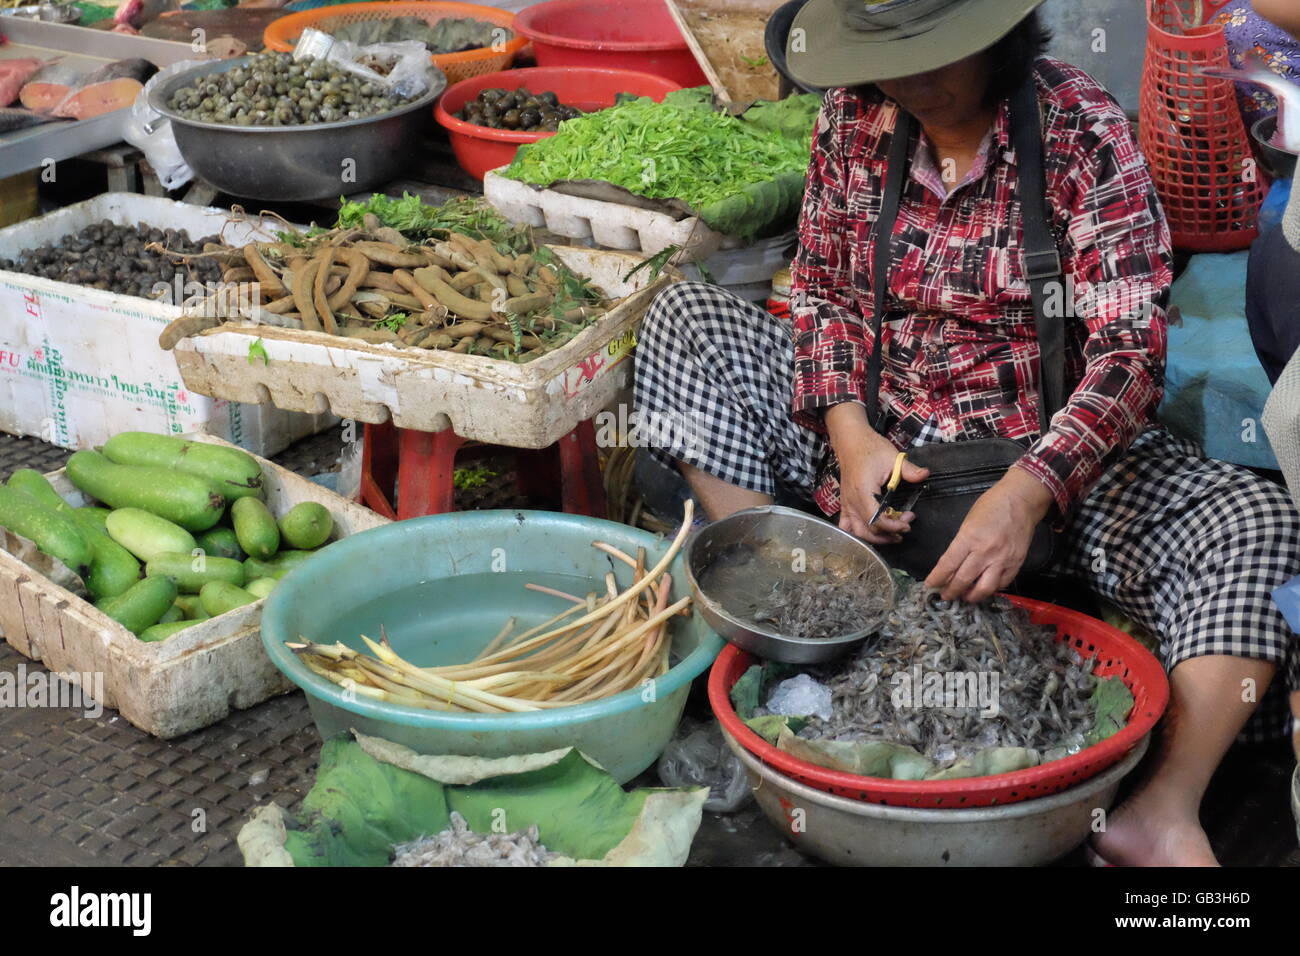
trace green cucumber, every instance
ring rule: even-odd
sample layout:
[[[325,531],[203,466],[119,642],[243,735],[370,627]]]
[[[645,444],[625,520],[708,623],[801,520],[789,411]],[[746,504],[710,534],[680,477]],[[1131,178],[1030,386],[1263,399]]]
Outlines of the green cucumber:
[[[185,619],[185,615],[183,609],[178,605],[174,603],[164,613],[159,619],[155,626],[177,622]]]
[[[132,555],[107,535],[100,520],[86,509],[74,508],[60,496],[43,474],[31,469],[20,469],[9,476],[8,485],[27,494],[45,504],[73,524],[86,540],[91,552],[91,563],[88,575],[82,576],[89,594],[97,600],[121,594],[141,578],[140,566]]]
[[[270,560],[265,561],[250,557],[243,562],[247,580],[253,580],[262,577],[267,577],[279,580],[319,551],[287,550],[278,553]]]
[[[175,602],[175,606],[180,607],[188,620],[207,620],[210,616],[203,608],[197,594],[190,595],[179,594]]]
[[[62,509],[71,507],[58,493],[43,474],[33,469],[19,469],[11,474],[7,482],[8,486],[29,495],[47,507],[63,513]]]
[[[209,581],[224,581],[241,587],[246,580],[245,569],[239,561],[205,554],[195,555],[190,552],[160,552],[149,559],[146,568],[146,576],[167,576],[176,581],[179,590],[186,593],[198,593]]]
[[[101,601],[98,605],[101,611],[124,627],[136,634],[157,623],[174,603],[178,593],[175,582],[165,577],[150,578],[146,577],[120,595]]]
[[[282,539],[290,548],[310,550],[318,547],[328,540],[333,529],[333,520],[329,511],[317,502],[305,501],[296,505],[278,521]]]
[[[199,594],[201,605],[208,614],[213,617],[255,602],[258,598],[244,589],[223,581],[213,581],[204,585]]]
[[[242,561],[245,555],[232,528],[216,527],[197,536],[197,543],[199,548],[209,555]]]
[[[208,480],[216,490],[228,499],[248,496],[261,497],[263,490],[262,469],[254,458],[243,450],[203,442],[189,441],[171,436],[131,431],[116,434],[103,445],[103,455],[116,464],[171,468]]]
[[[74,453],[67,462],[66,474],[75,486],[90,496],[115,508],[139,508],[164,518],[190,531],[205,531],[219,521],[225,506],[225,499],[205,478],[172,469],[149,466],[118,465],[96,452],[87,450]]]
[[[89,505],[75,508],[76,513],[92,520],[103,530],[106,526],[106,520],[112,509]]]
[[[88,591],[97,600],[115,596],[124,592],[142,577],[140,564],[130,552],[110,536],[97,517],[83,513],[81,509],[71,509],[69,516],[87,539],[92,551],[93,558],[90,573],[85,582]]]
[[[248,582],[245,586],[245,590],[259,598],[264,598],[268,596],[278,584],[278,580],[274,578],[264,577]]]
[[[261,500],[254,498],[239,498],[231,505],[231,515],[237,540],[245,552],[251,557],[265,560],[275,554],[279,548],[280,534],[276,521],[267,507]]]
[[[44,505],[30,495],[9,486],[0,486],[0,526],[30,540],[44,553],[56,558],[84,580],[89,574],[93,559],[93,552],[84,535],[72,520]]]
[[[180,631],[199,623],[195,620],[182,620],[169,622],[160,622],[145,629],[138,636],[139,640],[146,642],[160,642]]]
[[[147,562],[160,553],[177,552],[192,553],[197,547],[194,537],[186,530],[167,520],[142,509],[132,508],[121,508],[111,512],[106,521],[106,532],[117,542],[137,557]]]

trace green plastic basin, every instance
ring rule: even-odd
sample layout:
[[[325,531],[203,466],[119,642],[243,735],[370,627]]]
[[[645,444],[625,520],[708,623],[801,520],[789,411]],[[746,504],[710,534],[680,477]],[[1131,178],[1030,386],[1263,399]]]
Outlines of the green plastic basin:
[[[284,644],[304,637],[324,644],[338,641],[364,651],[360,633],[378,640],[381,624],[396,652],[419,667],[468,662],[495,636],[510,615],[518,618],[516,632],[548,620],[569,605],[564,600],[527,590],[523,584],[532,581],[578,595],[604,590],[604,576],[612,571],[622,587],[631,581],[631,569],[590,547],[593,541],[603,540],[631,554],[645,546],[651,567],[667,550],[667,540],[621,524],[562,513],[531,511],[479,511],[416,518],[361,532],[338,541],[285,577],[267,600],[261,622],[262,641],[273,663],[306,693],[317,728],[324,739],[354,730],[403,744],[420,753],[499,757],[575,746],[624,783],[654,763],[678,724],[692,680],[710,666],[723,644],[698,616],[673,619],[673,669],[651,684],[596,702],[530,713],[484,715],[431,711],[362,698],[308,670]],[[680,556],[671,567],[673,601],[690,593]]]

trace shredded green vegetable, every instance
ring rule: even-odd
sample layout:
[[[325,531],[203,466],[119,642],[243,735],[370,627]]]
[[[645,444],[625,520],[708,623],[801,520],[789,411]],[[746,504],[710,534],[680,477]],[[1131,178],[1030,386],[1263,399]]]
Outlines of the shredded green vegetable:
[[[625,100],[608,109],[565,121],[555,135],[520,148],[505,176],[544,187],[560,181],[588,179],[608,182],[648,198],[682,200],[711,226],[735,234],[753,234],[791,213],[797,203],[791,201],[790,192],[800,193],[811,149],[811,130],[819,103],[815,96],[801,96],[754,107],[741,118],[712,110],[695,90],[682,90],[669,95],[662,104],[645,97]]]
[[[504,251],[522,251],[530,245],[526,231],[511,223],[480,197],[461,197],[451,199],[439,206],[428,205],[417,196],[404,192],[401,199],[375,193],[365,202],[341,201],[337,226],[347,228],[361,228],[366,213],[372,213],[386,226],[396,229],[411,239],[420,239],[456,231],[474,238],[487,238]]]

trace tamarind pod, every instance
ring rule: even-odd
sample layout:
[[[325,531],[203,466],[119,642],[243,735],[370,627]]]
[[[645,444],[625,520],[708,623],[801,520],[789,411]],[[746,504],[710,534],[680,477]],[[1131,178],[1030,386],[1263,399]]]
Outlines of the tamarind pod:
[[[263,305],[264,310],[277,314],[286,314],[295,310],[295,301],[292,294],[287,294]]]
[[[523,280],[518,276],[513,274],[506,277],[507,290],[512,297],[517,297],[529,295],[532,291]]]
[[[498,342],[507,342],[513,344],[515,340],[511,329],[498,327],[489,327],[483,331],[482,335]],[[524,332],[520,339],[521,344],[530,347],[537,347],[543,344],[542,340],[534,334]]]
[[[453,264],[450,259],[441,255],[431,246],[426,245],[418,247],[418,253],[424,257],[429,265],[445,269],[451,268]]]
[[[213,316],[197,315],[183,315],[168,324],[159,335],[159,346],[165,350],[172,350],[177,342],[181,340],[222,324],[222,319]]]
[[[423,256],[404,253],[397,247],[390,243],[367,242],[361,241],[353,244],[352,248],[358,250],[372,262],[395,268],[412,268],[427,265]]]
[[[412,296],[420,303],[421,311],[437,304],[437,300],[416,280],[411,273],[404,270],[396,270],[393,275],[397,282]]]
[[[368,316],[375,319],[383,319],[391,310],[391,302],[386,298],[381,301],[359,301],[353,300],[351,303]]]
[[[429,277],[429,283],[432,287],[429,291],[440,304],[446,306],[450,311],[467,319],[486,320],[491,318],[491,309],[489,305],[470,299],[435,277]]]
[[[537,272],[537,276],[540,280],[553,288],[559,287],[559,278],[557,272],[550,265],[545,265],[538,268]]]
[[[336,258],[341,259],[348,267],[348,271],[340,289],[329,296],[328,303],[331,310],[337,310],[350,301],[362,281],[370,271],[370,262],[365,255],[351,248],[340,248],[335,252]]]
[[[597,317],[604,314],[606,310],[600,307],[592,306],[583,306],[568,310],[564,313],[563,318],[565,322],[578,322]]]
[[[420,311],[423,307],[421,303],[414,296],[403,293],[385,293],[393,306],[398,307],[409,312],[414,311]]]
[[[402,287],[392,277],[391,273],[371,269],[359,285],[364,288],[374,288],[389,292],[403,292]]]
[[[485,326],[484,322],[474,321],[468,321],[444,328],[443,332],[453,339],[472,338],[478,335]]]
[[[499,291],[488,282],[482,282],[473,287],[474,294],[481,301],[488,304],[490,308],[495,304],[499,303],[504,301],[503,293]]]
[[[550,293],[539,292],[507,299],[499,311],[505,314],[521,315],[550,306],[554,298]]]
[[[503,292],[508,292],[507,283],[499,274],[482,266],[478,266],[475,271],[485,279],[493,288],[501,290]]]
[[[397,334],[387,328],[371,328],[362,326],[344,328],[335,333],[344,337],[355,338],[373,344],[380,344],[399,340]]]
[[[477,241],[476,247],[479,251],[491,264],[492,269],[497,273],[503,275],[509,273],[514,264],[514,260],[499,253],[492,242],[486,239]]]
[[[516,257],[512,264],[510,271],[511,274],[521,279],[527,276],[533,265],[534,261],[532,254],[525,253]]]
[[[459,272],[447,282],[454,289],[462,293],[485,281],[481,275],[475,270],[469,270],[471,271]]]
[[[373,230],[366,230],[371,234],[375,240],[395,245],[399,250],[408,244],[405,236],[399,230],[386,226],[382,225],[378,228]]]
[[[416,281],[424,286],[423,276],[432,276],[446,282],[450,282],[451,278],[450,274],[440,266],[434,265],[429,265],[413,271],[412,274]]]
[[[422,325],[440,327],[444,325],[450,314],[449,310],[444,306],[439,303],[434,306],[424,310],[416,318]]]
[[[239,282],[248,281],[258,278],[254,270],[248,267],[234,267],[224,270],[222,276],[222,280],[226,282]]]
[[[445,349],[453,347],[456,343],[452,338],[444,333],[430,330],[430,334],[418,342],[419,347],[427,349]]]
[[[486,335],[482,335],[475,340],[471,350],[471,354],[485,353],[496,344],[496,340]]]
[[[302,317],[304,330],[323,331],[322,326],[315,309],[312,292],[314,280],[320,264],[319,260],[306,261],[302,268],[294,270],[293,297],[297,310]]]
[[[323,331],[332,334],[338,334],[338,325],[328,303],[328,293],[326,289],[326,284],[330,278],[330,270],[332,266],[335,253],[335,248],[327,247],[320,258],[318,267],[314,276],[313,293],[313,304],[317,312]]]
[[[467,336],[459,340],[450,350],[451,351],[464,354],[469,352],[475,341],[474,338]]]
[[[280,279],[264,258],[254,242],[244,245],[241,251],[248,266],[256,278],[269,292],[278,296],[283,294],[287,291]]]
[[[450,262],[453,267],[463,270],[473,269],[477,263],[471,255],[463,249],[452,245],[449,241],[435,244],[434,249],[437,254]]]

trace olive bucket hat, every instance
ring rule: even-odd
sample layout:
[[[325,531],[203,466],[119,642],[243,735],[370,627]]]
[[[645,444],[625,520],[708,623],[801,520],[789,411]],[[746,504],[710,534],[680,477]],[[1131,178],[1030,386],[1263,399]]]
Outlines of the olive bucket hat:
[[[800,83],[821,88],[851,86],[926,72],[957,62],[998,42],[1045,0],[808,0],[793,21],[787,43],[787,61],[790,74]]]

